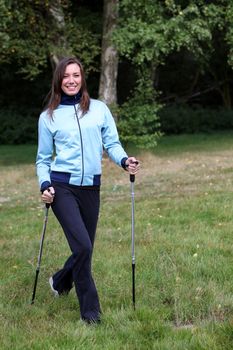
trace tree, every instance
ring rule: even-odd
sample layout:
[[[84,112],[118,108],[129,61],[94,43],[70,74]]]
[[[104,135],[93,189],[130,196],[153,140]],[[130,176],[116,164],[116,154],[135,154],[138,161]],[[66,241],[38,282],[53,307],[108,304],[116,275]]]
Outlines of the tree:
[[[61,0],[56,0],[51,3],[49,7],[48,12],[51,16],[51,21],[52,27],[56,29],[52,31],[51,36],[51,43],[55,43],[51,46],[50,51],[50,58],[52,67],[55,68],[61,58],[65,56],[72,53],[72,49],[68,46],[68,42],[66,32],[66,24],[64,12],[62,5]]]
[[[112,31],[116,28],[118,16],[118,0],[104,0],[103,19],[103,32],[102,37],[101,60],[100,78],[99,91],[99,98],[101,99],[109,105],[113,105],[117,103],[117,84],[118,62],[118,53],[115,47],[112,42]]]
[[[71,16],[70,10],[72,3],[68,0],[38,0],[34,1],[20,0],[5,1],[1,0],[0,4],[2,11],[2,17],[3,21],[0,26],[0,38],[3,49],[0,53],[0,63],[15,63],[19,68],[18,72],[28,79],[35,79],[39,74],[45,70],[50,59],[54,65],[59,57],[72,53],[80,58],[84,64],[87,72],[97,69],[96,58],[99,54],[99,38],[91,33],[87,27],[79,24],[77,17]]]
[[[164,63],[167,56],[172,52],[181,50],[182,47],[186,47],[190,51],[197,57],[204,57],[204,47],[200,44],[205,42],[205,53],[211,38],[211,32],[207,22],[202,13],[202,9],[193,1],[189,2],[189,5],[183,8],[172,0],[160,1],[148,0],[146,4],[141,0],[122,0],[121,5],[121,16],[120,24],[115,33],[115,41],[121,54],[131,60],[137,67],[144,66],[151,67],[151,63],[156,67]]]
[[[195,0],[191,1],[179,0],[170,0],[160,1],[148,0],[146,3],[141,0],[122,0],[120,4],[120,23],[114,34],[114,40],[121,56],[125,57],[134,64],[138,72],[139,80],[143,79],[145,69],[151,74],[146,74],[151,80],[153,86],[157,86],[159,69],[165,65],[168,57],[175,53],[179,53],[183,51],[185,55],[192,55],[192,60],[196,62],[197,71],[190,83],[190,92],[197,84],[198,80],[203,74],[207,74],[212,77],[212,85],[216,87],[221,95],[225,106],[230,106],[229,83],[227,76],[230,69],[233,65],[233,44],[232,35],[233,3],[226,0],[213,1]],[[221,56],[221,52],[224,52],[225,58]],[[223,65],[219,66],[220,60]],[[221,43],[221,50],[218,49]],[[177,81],[179,85],[179,76]]]

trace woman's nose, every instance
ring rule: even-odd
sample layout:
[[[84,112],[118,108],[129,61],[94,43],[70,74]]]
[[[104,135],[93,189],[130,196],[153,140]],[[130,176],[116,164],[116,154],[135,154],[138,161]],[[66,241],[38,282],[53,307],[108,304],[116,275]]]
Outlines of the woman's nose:
[[[74,83],[74,79],[71,75],[68,80],[68,81],[70,84]]]

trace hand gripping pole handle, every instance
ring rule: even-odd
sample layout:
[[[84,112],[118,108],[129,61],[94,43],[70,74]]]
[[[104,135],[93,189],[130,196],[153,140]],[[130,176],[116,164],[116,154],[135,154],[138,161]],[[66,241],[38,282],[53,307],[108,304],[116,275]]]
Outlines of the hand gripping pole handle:
[[[130,174],[130,181],[131,183],[135,182],[135,175],[134,174]],[[140,162],[136,161],[133,163],[137,165],[137,164]]]

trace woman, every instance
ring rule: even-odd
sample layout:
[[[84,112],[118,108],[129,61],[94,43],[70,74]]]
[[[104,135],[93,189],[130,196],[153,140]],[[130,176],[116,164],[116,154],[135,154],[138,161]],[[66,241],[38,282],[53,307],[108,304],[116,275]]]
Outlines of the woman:
[[[46,108],[40,116],[39,122],[38,150],[36,163],[39,182],[43,202],[51,204],[52,209],[63,229],[72,253],[62,268],[49,279],[50,286],[55,295],[68,294],[74,284],[79,302],[81,317],[86,323],[99,322],[101,311],[96,287],[91,272],[91,261],[100,204],[99,192],[100,188],[102,152],[104,148],[108,155],[117,165],[121,166],[132,174],[136,174],[139,168],[139,162],[133,157],[128,157],[120,143],[114,120],[107,106],[101,101],[90,99],[87,89],[82,64],[75,58],[69,57],[61,60],[55,70]]]

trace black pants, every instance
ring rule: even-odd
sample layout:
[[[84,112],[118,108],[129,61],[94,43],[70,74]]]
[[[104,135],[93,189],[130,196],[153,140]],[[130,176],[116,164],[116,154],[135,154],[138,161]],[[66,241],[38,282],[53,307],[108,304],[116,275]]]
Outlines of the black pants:
[[[100,312],[100,308],[98,296],[95,284],[91,272],[91,262],[97,223],[98,219],[100,201],[99,188],[90,189],[86,189],[63,183],[53,182],[52,185],[55,190],[55,197],[52,205],[52,209],[62,227],[71,250],[72,254],[65,263],[62,269],[57,272],[53,275],[54,288],[61,294],[68,293],[74,284],[79,302],[81,317],[83,319],[95,319],[99,318]]]

